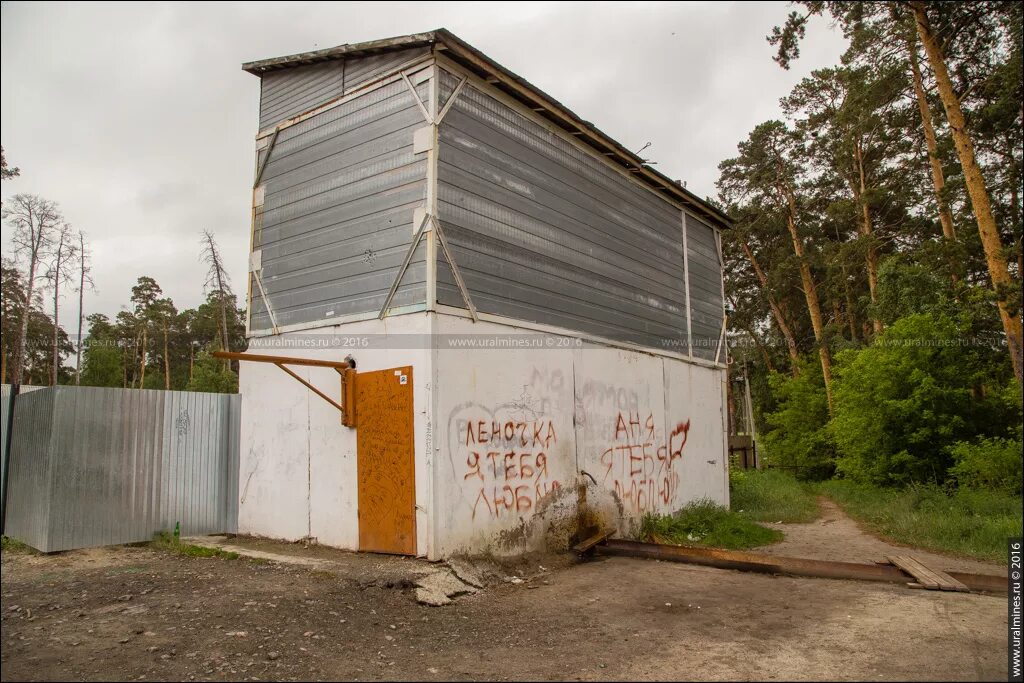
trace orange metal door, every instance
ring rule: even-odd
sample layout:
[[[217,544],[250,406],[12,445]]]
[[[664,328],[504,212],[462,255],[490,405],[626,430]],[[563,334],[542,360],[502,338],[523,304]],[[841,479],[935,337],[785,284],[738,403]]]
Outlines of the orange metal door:
[[[410,366],[380,371],[360,372],[356,375],[357,458],[359,534],[359,546],[362,551],[412,555],[416,552],[414,455],[413,370]]]

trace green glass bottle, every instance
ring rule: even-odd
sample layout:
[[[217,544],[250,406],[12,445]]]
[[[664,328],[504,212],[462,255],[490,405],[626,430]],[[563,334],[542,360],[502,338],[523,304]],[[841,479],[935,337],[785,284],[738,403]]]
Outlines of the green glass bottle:
[[[176,522],[175,529],[174,527],[173,537],[176,543],[177,542],[178,542],[180,538],[180,522]]]

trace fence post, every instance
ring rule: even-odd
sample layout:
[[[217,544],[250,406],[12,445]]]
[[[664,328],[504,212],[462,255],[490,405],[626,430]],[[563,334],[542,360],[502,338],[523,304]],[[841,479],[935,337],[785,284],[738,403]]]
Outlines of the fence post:
[[[8,409],[5,441],[4,445],[3,458],[2,501],[0,501],[0,535],[6,535],[6,518],[8,495],[8,487],[10,476],[11,452],[15,404],[20,388],[20,384],[12,383]]]

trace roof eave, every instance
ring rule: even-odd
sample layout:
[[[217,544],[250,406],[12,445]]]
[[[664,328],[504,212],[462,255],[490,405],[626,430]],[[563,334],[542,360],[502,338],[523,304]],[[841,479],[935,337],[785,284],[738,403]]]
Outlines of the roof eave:
[[[242,65],[242,70],[261,77],[266,72],[319,62],[328,61],[348,56],[354,56],[431,45],[437,41],[437,31],[413,34],[354,44],[347,44],[321,50],[244,63]]]

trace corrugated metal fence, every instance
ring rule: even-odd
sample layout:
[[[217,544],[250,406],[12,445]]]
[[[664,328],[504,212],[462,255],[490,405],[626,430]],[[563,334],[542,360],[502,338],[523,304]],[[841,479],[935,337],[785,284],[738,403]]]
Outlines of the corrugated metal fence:
[[[238,448],[240,396],[208,393],[60,386],[18,395],[14,415],[6,533],[44,552],[148,540],[158,531],[170,531],[180,522],[182,534],[229,533],[237,530]],[[4,386],[5,419],[9,388]]]
[[[10,405],[10,396],[12,389],[11,385],[3,383],[0,387],[0,448],[4,448],[6,444],[8,416]],[[34,385],[20,385],[20,393],[26,393],[40,389],[45,387]],[[5,468],[7,464],[0,455],[0,478],[6,476]]]

